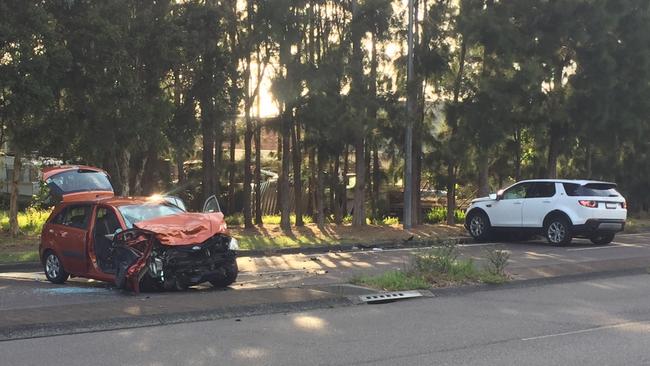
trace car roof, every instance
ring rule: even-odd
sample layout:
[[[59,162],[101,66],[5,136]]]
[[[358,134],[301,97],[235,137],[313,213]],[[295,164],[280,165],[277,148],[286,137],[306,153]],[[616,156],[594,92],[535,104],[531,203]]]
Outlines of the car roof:
[[[529,180],[524,180],[516,183],[529,182],[545,182],[566,183],[570,183],[582,185],[591,184],[605,184],[612,185],[616,186],[616,183],[602,181],[592,180],[581,180],[577,179],[573,180],[569,179],[533,179]]]

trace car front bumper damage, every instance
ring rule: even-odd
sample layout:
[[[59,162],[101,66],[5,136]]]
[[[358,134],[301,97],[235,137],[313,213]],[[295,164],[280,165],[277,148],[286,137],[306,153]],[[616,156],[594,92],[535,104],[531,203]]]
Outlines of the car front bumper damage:
[[[115,247],[117,266],[115,283],[118,288],[130,289],[138,293],[142,284],[151,285],[157,288],[172,289],[181,289],[208,281],[217,281],[228,275],[227,270],[230,266],[236,266],[236,252],[239,248],[236,239],[223,234],[217,234],[202,243],[194,245],[163,245],[156,238],[156,234],[150,231],[139,229],[131,229],[115,235]]]

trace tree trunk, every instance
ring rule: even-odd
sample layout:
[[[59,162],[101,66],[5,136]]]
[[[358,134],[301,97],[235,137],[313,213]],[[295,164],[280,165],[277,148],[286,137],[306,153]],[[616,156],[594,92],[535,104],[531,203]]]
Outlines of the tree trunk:
[[[316,191],[317,187],[316,179],[317,181],[316,162],[316,158],[315,149],[313,148],[309,150],[308,164],[309,170],[309,180],[308,184],[309,198],[309,202],[307,211],[310,216],[315,217],[316,205],[316,197],[317,193]]]
[[[132,194],[138,196],[143,195],[143,178],[145,171],[146,166],[150,156],[145,155],[142,159],[137,162],[137,166],[135,170],[135,173],[133,177],[133,187]]]
[[[292,144],[293,167],[294,181],[294,189],[295,209],[296,221],[295,225],[298,227],[304,226],[303,217],[302,192],[302,174],[301,167],[302,161],[301,140],[300,127],[298,122],[295,122],[291,132]]]
[[[213,194],[215,193],[213,189],[214,183],[212,179],[214,167],[214,144],[215,140],[214,131],[214,123],[210,111],[211,107],[209,98],[203,98],[201,101],[201,106],[202,122],[201,126],[202,130],[202,171],[203,169],[202,180],[203,198],[205,200]]]
[[[118,153],[118,159],[116,163],[116,169],[118,173],[118,180],[121,187],[121,196],[130,196],[132,193],[130,189],[130,161],[131,155],[129,151],[126,149]]]
[[[454,84],[454,96],[452,108],[449,113],[448,120],[450,128],[450,132],[448,154],[448,172],[447,195],[447,224],[451,225],[455,225],[456,195],[456,181],[457,177],[456,170],[456,138],[458,126],[457,115],[457,111],[463,74],[464,72],[466,53],[467,47],[465,37],[462,38],[459,59],[459,67]]]
[[[286,231],[290,231],[291,227],[290,218],[290,199],[289,195],[290,189],[289,175],[290,169],[290,140],[291,128],[290,117],[291,119],[290,111],[285,110],[283,114],[282,127],[282,163],[280,189],[280,202],[281,228]]]
[[[323,154],[319,151],[316,170],[317,171],[316,192],[315,198],[316,200],[316,221],[319,228],[323,229],[325,224],[324,199],[324,188],[323,165]]]
[[[336,196],[334,200],[332,200],[332,208],[334,216],[334,220],[335,224],[340,225],[342,222],[343,215],[342,210],[342,200],[344,192],[341,182],[339,178],[340,164],[340,156],[337,156],[334,161],[334,163],[331,175],[331,183],[330,188],[331,192],[335,192]]]
[[[231,131],[229,145],[229,166],[228,164],[229,172],[228,197],[228,212],[231,214],[235,213],[235,192],[236,178],[235,180],[236,166],[235,151],[237,140],[236,121],[233,119],[231,123]]]
[[[355,171],[356,179],[354,191],[353,226],[359,227],[366,225],[365,201],[365,154],[364,150],[365,144],[365,126],[359,124],[355,139]],[[350,92],[353,99],[360,101],[364,93],[363,78],[363,52],[361,46],[361,39],[363,35],[361,29],[362,19],[360,11],[356,0],[352,0],[352,25],[351,30],[352,56],[351,63],[352,69],[351,88]],[[364,106],[357,106],[357,113],[361,119],[364,114]]]
[[[547,165],[547,178],[552,179],[557,178],[557,163],[559,152],[560,145],[559,138],[559,134],[557,131],[557,127],[553,126],[550,127],[549,136],[548,158]]]
[[[366,226],[365,199],[365,166],[364,139],[358,137],[355,146],[355,180],[353,211],[353,226]]]
[[[178,185],[181,185],[186,179],[184,169],[184,154],[179,150],[180,151],[176,151],[176,155],[175,159],[178,172]]]
[[[479,169],[478,184],[478,197],[483,197],[488,196],[490,192],[489,183],[489,163],[488,150],[490,149],[479,147],[478,158],[477,164]]]
[[[588,140],[586,143],[586,152],[585,150],[586,158],[586,178],[588,179],[592,179],[592,153],[591,144]]]
[[[255,158],[255,225],[263,225],[262,217],[261,202],[261,186],[262,182],[261,175],[261,131],[262,127],[258,120],[257,127],[255,131],[255,149],[256,153]]]
[[[9,216],[10,232],[11,238],[16,238],[20,232],[19,228],[18,219],[18,209],[19,187],[20,178],[22,167],[22,155],[20,151],[16,149],[14,157],[13,170],[13,174],[11,178],[10,208]]]
[[[456,174],[454,165],[448,163],[447,170],[448,179],[447,186],[447,225],[455,225],[455,215],[456,203],[455,198],[456,194],[455,190],[456,182]]]
[[[343,216],[347,216],[349,211],[348,208],[348,193],[347,189],[349,182],[348,176],[349,170],[349,147],[346,143],[344,150],[344,154],[343,179],[343,191],[342,200],[343,198],[342,208]]]
[[[514,160],[515,168],[515,181],[520,181],[521,179],[521,130],[518,126],[515,131],[514,137],[515,141],[515,162]]]
[[[379,216],[379,205],[380,197],[381,175],[381,168],[377,143],[375,142],[372,153],[373,157],[373,166],[372,170],[373,178],[373,191],[371,192],[375,206],[375,211],[374,215],[378,220]]]

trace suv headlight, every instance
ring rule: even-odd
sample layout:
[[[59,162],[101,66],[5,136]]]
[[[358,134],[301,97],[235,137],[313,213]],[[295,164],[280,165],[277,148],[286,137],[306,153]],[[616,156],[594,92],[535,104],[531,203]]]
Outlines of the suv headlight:
[[[235,251],[239,250],[239,246],[238,242],[235,238],[231,238],[228,246],[229,250],[231,250]]]

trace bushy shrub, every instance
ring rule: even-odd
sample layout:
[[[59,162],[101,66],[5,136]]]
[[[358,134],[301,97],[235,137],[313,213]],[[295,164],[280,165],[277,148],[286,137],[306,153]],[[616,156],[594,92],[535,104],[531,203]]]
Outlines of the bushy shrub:
[[[381,221],[381,225],[398,225],[399,223],[399,218],[390,216],[383,218]]]
[[[433,273],[442,274],[449,273],[457,261],[459,254],[456,241],[451,240],[443,242],[440,247],[435,247],[423,253],[416,254],[413,258],[412,265],[414,271],[423,274],[429,274]]]
[[[29,207],[24,211],[18,213],[18,223],[20,232],[27,235],[32,236],[40,235],[44,224],[52,211],[48,209],[46,210],[35,207]],[[9,216],[7,211],[2,211],[0,214],[0,227],[5,231],[9,231]]]
[[[486,250],[486,257],[488,261],[486,270],[493,275],[504,275],[506,267],[510,258],[510,252],[503,250],[499,250],[494,247],[490,247],[492,248]]]
[[[279,215],[264,215],[262,218],[262,222],[265,224],[275,225],[279,225],[281,220],[281,216]],[[313,223],[313,218],[310,216],[303,216],[303,221],[306,225],[307,224]],[[295,226],[296,218],[295,214],[291,214],[290,217],[290,221],[293,226],[294,224]]]
[[[447,207],[434,207],[427,212],[424,219],[425,223],[434,224],[442,223],[446,221],[447,215]],[[454,213],[456,223],[462,223],[465,219],[465,212],[461,210],[455,210]]]

